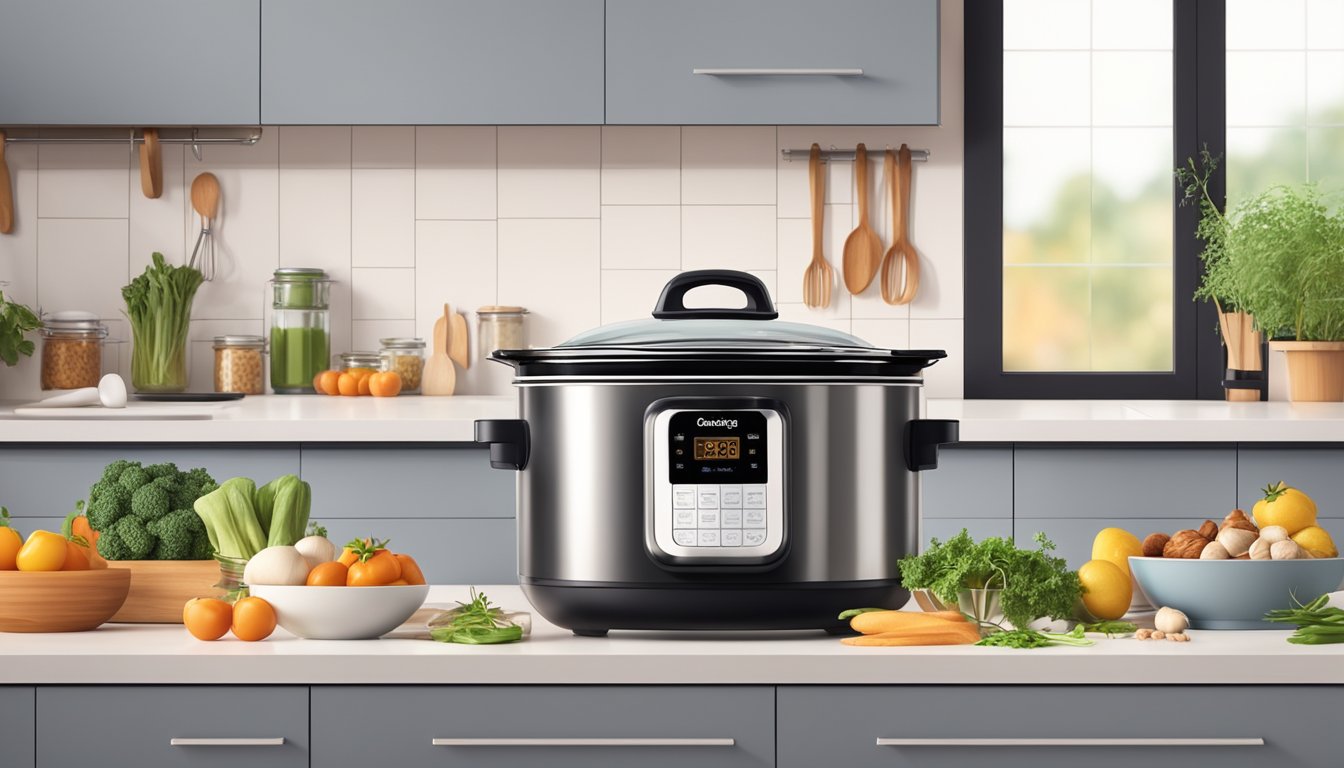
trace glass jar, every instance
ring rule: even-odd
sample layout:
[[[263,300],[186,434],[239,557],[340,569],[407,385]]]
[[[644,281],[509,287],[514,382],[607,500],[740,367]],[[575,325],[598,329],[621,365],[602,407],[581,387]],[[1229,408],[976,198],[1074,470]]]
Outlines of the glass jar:
[[[253,335],[226,335],[214,337],[214,391],[222,393],[240,393],[248,395],[264,393],[263,360],[265,341],[264,337]]]
[[[383,357],[379,353],[363,351],[352,351],[339,354],[336,358],[334,368],[339,371],[349,371],[355,369],[366,369],[378,372],[386,370]]]
[[[271,283],[273,288],[272,315],[270,334],[271,388],[278,394],[314,393],[313,380],[318,373],[326,369],[330,355],[329,301],[331,281],[320,268],[277,268]]]
[[[393,371],[400,375],[402,382],[401,394],[419,394],[425,358],[426,342],[420,338],[380,338],[381,353],[386,370]]]
[[[63,311],[50,314],[44,318],[40,334],[43,341],[40,376],[40,387],[44,390],[96,387],[101,379],[103,344],[108,335],[108,328],[92,313],[77,311]]]
[[[496,349],[524,349],[528,347],[526,316],[529,311],[522,307],[512,306],[484,306],[477,310],[479,330],[479,348],[482,359],[488,359]]]

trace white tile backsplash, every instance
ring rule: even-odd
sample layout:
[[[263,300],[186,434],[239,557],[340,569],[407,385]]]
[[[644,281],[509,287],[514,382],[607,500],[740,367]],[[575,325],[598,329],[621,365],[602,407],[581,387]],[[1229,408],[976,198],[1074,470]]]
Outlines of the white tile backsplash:
[[[595,327],[600,321],[600,281],[591,279],[600,272],[600,224],[599,220],[565,219],[500,219],[498,241],[499,295],[506,303],[524,306],[531,311],[529,334],[533,346],[548,346],[560,343],[582,331]]]
[[[776,128],[772,126],[686,126],[681,129],[682,181],[682,203],[689,205],[774,205],[776,201]]]
[[[351,318],[355,320],[414,320],[414,305],[409,299],[415,292],[415,270],[411,268],[372,268],[358,267],[352,269],[350,282],[353,295]]]
[[[497,215],[497,129],[493,126],[418,126],[415,130],[416,176],[416,219],[495,219]]]
[[[602,269],[679,269],[681,264],[681,206],[625,205],[620,206],[604,205],[602,209],[601,235],[602,239]]]
[[[415,267],[415,169],[378,169],[356,168],[351,173],[351,247],[352,265],[358,267]]]
[[[38,149],[38,203],[39,215],[44,218],[126,218],[128,214],[130,163],[135,157],[128,144],[41,144]]]
[[[104,318],[119,318],[124,304],[119,289],[128,282],[127,219],[42,219],[38,220],[37,304],[47,311],[78,310],[93,312]]]
[[[499,218],[598,218],[600,214],[600,189],[601,129],[596,126],[500,126],[498,130]]]
[[[744,270],[777,269],[776,235],[777,221],[774,205],[756,206],[683,206],[682,211],[682,268],[689,269],[726,268]]]
[[[602,141],[601,193],[603,205],[675,205],[681,203],[681,128],[677,126],[604,126],[601,130]]]
[[[415,126],[354,126],[352,130],[352,148],[351,153],[352,167],[358,169],[415,169],[416,159]]]

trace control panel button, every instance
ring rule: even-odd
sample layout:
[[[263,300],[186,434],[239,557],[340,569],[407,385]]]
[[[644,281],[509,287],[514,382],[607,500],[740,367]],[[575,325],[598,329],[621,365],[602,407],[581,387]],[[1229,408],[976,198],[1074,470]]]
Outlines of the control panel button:
[[[721,511],[721,523],[723,528],[740,528],[742,525],[742,510],[738,509],[725,509]]]
[[[748,529],[742,531],[743,541],[743,546],[758,546],[764,543],[767,533],[763,530],[756,530]]]
[[[675,485],[673,488],[673,509],[694,509],[696,506],[696,486],[690,485]]]
[[[761,509],[749,509],[743,511],[743,518],[742,523],[743,527],[749,529],[766,527],[766,519],[765,510]]]
[[[695,546],[697,541],[697,534],[695,530],[673,530],[673,539],[675,543],[681,546]]]
[[[742,507],[750,509],[764,509],[766,506],[766,486],[762,485],[750,485],[742,487],[743,495],[743,502]]]
[[[720,531],[716,529],[712,530],[702,530],[698,530],[698,540],[697,545],[703,547],[715,547],[720,546]]]
[[[743,536],[743,531],[738,529],[726,529],[721,531],[721,536],[722,546],[727,547],[738,547],[742,546]]]
[[[742,490],[741,486],[733,485],[723,485],[720,490],[720,500],[722,508],[740,508],[742,505]]]
[[[702,509],[709,508],[718,509],[720,505],[720,486],[716,485],[700,485],[698,488],[698,495],[697,506]]]
[[[716,509],[700,509],[698,512],[698,523],[697,527],[701,529],[716,529],[720,527],[720,511]]]
[[[678,509],[673,512],[675,529],[693,529],[697,527],[696,522],[696,510],[690,509]]]

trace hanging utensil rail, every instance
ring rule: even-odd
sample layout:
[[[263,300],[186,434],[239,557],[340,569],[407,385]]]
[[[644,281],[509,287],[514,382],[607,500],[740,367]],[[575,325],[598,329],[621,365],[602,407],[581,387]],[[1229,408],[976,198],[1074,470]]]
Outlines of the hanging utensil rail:
[[[109,135],[107,131],[90,132],[83,129],[54,129],[55,134],[43,136],[5,136],[4,142],[10,144],[127,144],[133,148],[144,141],[142,129],[130,128],[127,133],[117,136]],[[158,143],[163,144],[183,144],[191,146],[196,157],[200,159],[200,147],[207,145],[234,145],[251,146],[258,143],[262,135],[262,128],[246,128],[247,134],[228,136],[202,135],[199,128],[181,129],[164,128],[159,130]]]
[[[821,150],[820,157],[822,163],[834,160],[853,162],[855,155],[855,150],[838,148],[833,145]],[[800,161],[808,161],[811,148],[794,149],[786,148],[780,150],[781,157],[786,161],[792,162],[796,159]],[[931,155],[928,149],[910,149],[911,159],[915,161],[927,161]],[[870,148],[870,156],[881,158],[882,153]],[[889,145],[884,148],[894,150],[897,148]]]

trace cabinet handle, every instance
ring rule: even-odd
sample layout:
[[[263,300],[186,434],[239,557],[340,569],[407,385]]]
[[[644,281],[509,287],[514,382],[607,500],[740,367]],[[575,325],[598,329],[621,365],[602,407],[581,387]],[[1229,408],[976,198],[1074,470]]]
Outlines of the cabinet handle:
[[[876,746],[910,747],[1159,747],[1206,747],[1265,746],[1264,738],[884,738],[880,737],[876,739]]]
[[[692,75],[721,76],[767,77],[774,76],[823,76],[846,77],[861,77],[865,74],[863,68],[693,68]]]
[[[430,742],[434,746],[490,747],[664,747],[735,746],[734,738],[435,738]]]
[[[284,737],[274,738],[170,738],[170,746],[179,747],[236,747],[259,746],[282,746],[286,743]]]

